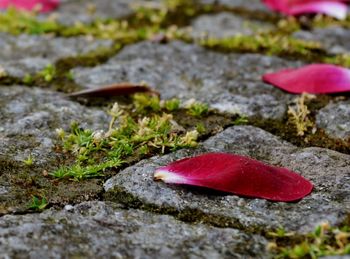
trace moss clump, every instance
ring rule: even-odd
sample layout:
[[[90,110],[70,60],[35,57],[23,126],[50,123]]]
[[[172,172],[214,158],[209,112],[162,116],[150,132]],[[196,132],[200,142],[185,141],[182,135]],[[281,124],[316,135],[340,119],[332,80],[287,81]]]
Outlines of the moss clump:
[[[198,43],[207,48],[225,52],[238,52],[243,53],[247,52],[252,53],[265,53],[269,55],[286,56],[286,57],[301,58],[305,60],[310,60],[318,58],[320,54],[326,54],[318,42],[311,42],[295,39],[289,36],[276,34],[265,33],[265,34],[246,36],[241,35],[222,39],[215,39],[211,38],[202,40]]]
[[[286,232],[282,229],[280,229],[275,232],[270,232],[269,235],[273,239],[268,245],[268,250],[274,253],[274,258],[318,258],[323,256],[342,255],[350,254],[350,226],[336,227],[332,227],[326,222],[316,227],[315,230],[302,238],[298,237],[302,240],[296,242],[292,239],[295,239],[295,234]]]
[[[73,165],[66,167],[62,167],[49,174],[54,177],[59,178],[70,178],[77,180],[103,176],[103,172],[107,169],[112,168],[117,168],[128,161],[128,157],[138,157],[138,159],[152,153],[163,153],[167,150],[175,150],[186,147],[194,147],[197,143],[198,134],[197,130],[187,131],[182,130],[173,119],[172,114],[162,113],[161,115],[154,113],[147,116],[138,117],[122,109],[116,102],[109,113],[112,117],[108,131],[94,131],[87,129],[82,129],[75,123],[72,124],[71,133],[66,133],[61,129],[57,131],[63,143],[63,150],[75,155],[76,161]],[[143,96],[138,94],[135,98],[134,106],[137,112],[150,108],[154,111],[161,112],[160,107],[160,101],[156,97],[140,98]],[[141,103],[141,100],[148,103]],[[118,126],[114,126],[117,121]]]

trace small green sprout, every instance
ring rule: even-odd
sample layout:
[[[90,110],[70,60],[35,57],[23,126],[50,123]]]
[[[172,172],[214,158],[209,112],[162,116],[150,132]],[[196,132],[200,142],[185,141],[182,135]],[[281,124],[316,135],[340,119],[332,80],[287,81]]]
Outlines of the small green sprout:
[[[196,125],[196,129],[199,134],[204,134],[206,131],[205,125],[203,123],[199,123]]]
[[[54,65],[50,64],[46,66],[43,70],[39,72],[39,75],[43,77],[46,82],[50,82],[55,78],[57,71],[56,73],[56,69]]]
[[[188,114],[195,117],[201,117],[207,114],[209,110],[209,106],[207,104],[198,102],[193,102],[188,108]]]
[[[233,125],[244,125],[248,123],[249,121],[247,117],[245,116],[240,116],[233,121]]]
[[[138,93],[140,94],[135,94],[133,97],[133,103],[136,109],[136,111],[141,113],[146,111],[148,110],[156,112],[161,110],[160,100],[159,97],[155,96],[151,96],[146,94]]]
[[[70,71],[66,73],[66,78],[71,81],[74,81],[74,75],[72,71]]]
[[[34,159],[31,154],[26,158],[28,159],[23,160],[24,164],[28,166],[32,166],[34,162]]]
[[[164,105],[162,105],[166,110],[170,112],[178,110],[180,108],[180,104],[181,104],[180,100],[176,98],[172,98],[174,99],[167,100],[162,103]]]
[[[23,83],[27,85],[29,85],[33,84],[34,79],[33,78],[30,74],[26,74],[23,78]]]
[[[41,211],[45,209],[48,205],[48,203],[45,197],[44,197],[41,199],[40,199],[36,196],[32,196],[32,200],[30,206],[29,204],[29,209],[37,211]]]

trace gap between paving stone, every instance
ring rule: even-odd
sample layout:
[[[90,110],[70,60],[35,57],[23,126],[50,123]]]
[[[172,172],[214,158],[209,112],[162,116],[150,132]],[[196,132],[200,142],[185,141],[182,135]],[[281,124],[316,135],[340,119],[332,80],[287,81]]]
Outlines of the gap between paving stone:
[[[271,230],[283,227],[288,231],[296,231],[300,234],[304,234],[313,230],[315,226],[327,220],[332,226],[342,223],[348,215],[350,207],[350,163],[349,156],[329,150],[320,148],[310,148],[300,149],[258,128],[247,126],[238,126],[229,128],[204,142],[197,150],[181,150],[171,154],[142,161],[137,164],[126,169],[110,179],[105,184],[105,199],[121,203],[126,207],[145,209],[154,212],[173,215],[177,218],[186,222],[200,222],[215,226],[236,228],[253,233],[263,234]],[[182,186],[168,185],[153,180],[153,174],[157,168],[179,159],[213,151],[226,152],[244,155],[278,166],[286,167],[299,173],[314,183],[315,187],[313,193],[296,203],[275,203],[260,199],[251,199],[243,198],[233,195],[220,195]]]
[[[0,185],[2,192],[0,196],[0,214],[5,214],[9,212],[27,211],[32,195],[46,196],[51,204],[60,204],[70,202],[78,202],[97,197],[102,190],[100,178],[82,182],[64,181],[55,183],[54,179],[49,179],[43,175],[44,170],[48,173],[62,165],[62,160],[71,159],[54,149],[58,139],[55,132],[56,128],[70,129],[71,121],[78,121],[82,127],[94,130],[107,128],[110,118],[106,113],[99,109],[84,106],[70,100],[62,94],[48,90],[36,88],[30,88],[23,86],[12,86],[8,87],[1,87],[0,96],[0,140],[1,144],[0,149]],[[26,166],[24,162],[31,155],[34,161],[32,166]]]
[[[53,37],[50,35],[38,35],[40,36],[21,34],[23,35],[15,36],[5,33],[0,33],[0,41],[3,51],[1,51],[0,56],[1,61],[0,65],[8,77],[22,78],[28,74],[33,75],[41,71],[49,64],[53,64],[60,59],[67,57],[81,55],[103,48],[111,48],[113,43],[111,40],[102,40],[90,39],[86,36],[82,36],[69,38]]]

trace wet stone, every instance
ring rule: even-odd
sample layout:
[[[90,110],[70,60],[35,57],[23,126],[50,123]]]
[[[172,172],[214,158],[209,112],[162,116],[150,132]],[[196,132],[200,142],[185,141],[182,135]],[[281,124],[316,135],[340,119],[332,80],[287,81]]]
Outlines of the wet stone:
[[[310,31],[300,31],[293,34],[294,37],[304,40],[320,42],[327,51],[332,54],[339,54],[350,53],[350,30],[345,28],[339,27],[333,27],[326,28],[317,28]]]
[[[181,150],[171,154],[142,161],[135,165],[126,169],[105,183],[106,198],[123,204],[130,207],[147,209],[174,215],[184,220],[196,222],[203,222],[217,226],[229,226],[257,233],[261,232],[265,233],[270,230],[282,227],[289,231],[296,231],[300,233],[306,233],[313,230],[315,226],[327,220],[334,225],[339,224],[345,219],[350,208],[350,156],[326,149],[318,148],[310,148],[300,149],[258,128],[247,126],[234,126],[207,140],[198,148],[194,150]],[[152,179],[156,169],[169,163],[182,158],[213,151],[233,153],[248,156],[273,165],[288,168],[300,174],[314,183],[314,189],[312,193],[300,201],[294,203],[272,202],[261,199],[250,199],[232,195],[226,195],[184,186],[170,185]]]
[[[2,50],[0,53],[0,67],[9,76],[21,78],[28,74],[34,74],[42,70],[48,65],[53,63],[62,58],[81,55],[103,48],[110,48],[112,45],[112,41],[108,40],[98,40],[85,37],[59,38],[55,38],[49,35],[28,35],[24,34],[17,36],[10,35],[5,33],[0,33],[0,43]]]
[[[203,15],[197,18],[192,22],[191,27],[191,31],[192,37],[198,39],[210,37],[211,38],[222,38],[235,36],[240,35],[250,35],[256,33],[262,32],[272,28],[272,26],[266,23],[260,22],[248,21],[242,17],[226,12],[221,13],[213,15]]]
[[[218,228],[202,225],[187,224],[165,215],[155,215],[147,212],[135,210],[122,210],[108,203],[100,202],[87,202],[76,205],[68,210],[55,211],[51,209],[39,214],[31,214],[18,216],[6,215],[0,219],[0,247],[2,258],[71,258],[75,257],[94,258],[233,258],[244,257],[267,258],[265,248],[267,243],[265,239],[256,235],[246,234],[238,230],[225,228]]]
[[[92,108],[88,108],[70,100],[62,94],[37,88],[30,88],[23,86],[14,86],[8,87],[2,86],[0,92],[0,139],[2,144],[0,147],[0,157],[7,157],[7,161],[22,161],[28,158],[29,155],[32,155],[37,164],[44,164],[51,160],[55,155],[52,149],[56,141],[58,140],[55,129],[62,128],[69,131],[71,122],[75,121],[81,124],[83,128],[100,129],[108,128],[108,115],[104,112],[100,110]]]
[[[143,42],[126,47],[119,53],[103,65],[92,68],[77,68],[73,70],[75,82],[86,88],[95,88],[102,85],[120,82],[145,82],[159,91],[164,99],[176,97],[185,101],[191,98],[207,103],[221,111],[233,113],[239,113],[250,116],[279,119],[286,113],[287,102],[294,97],[262,82],[261,77],[264,73],[271,72],[284,67],[300,66],[301,62],[288,61],[279,58],[254,54],[223,54],[207,50],[198,46],[176,41],[166,44],[161,44],[149,42]]]
[[[332,103],[328,105],[324,108],[319,111],[316,118],[316,122],[318,127],[324,129],[329,136],[333,138],[337,138],[346,140],[350,138],[350,101],[343,101],[345,102]]]

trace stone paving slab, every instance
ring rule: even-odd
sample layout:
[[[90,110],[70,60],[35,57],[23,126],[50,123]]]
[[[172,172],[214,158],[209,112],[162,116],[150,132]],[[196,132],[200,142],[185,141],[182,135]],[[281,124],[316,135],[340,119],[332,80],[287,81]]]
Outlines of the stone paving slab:
[[[145,82],[160,92],[162,97],[166,99],[175,97],[185,100],[192,98],[207,103],[223,112],[240,113],[249,116],[257,116],[276,119],[283,117],[287,108],[287,103],[295,97],[262,82],[261,77],[264,73],[274,71],[283,67],[299,66],[301,62],[286,61],[280,58],[253,54],[223,54],[209,51],[195,45],[187,44],[177,41],[167,44],[160,44],[149,42],[143,42],[126,47],[118,54],[112,58],[105,64],[92,68],[77,68],[73,70],[75,82],[86,88],[95,88],[102,85],[125,81],[134,82]]]
[[[316,122],[318,127],[324,129],[329,136],[335,138],[339,138],[347,141],[350,137],[350,101],[342,101],[344,102],[331,103],[319,111],[316,117]]]
[[[234,8],[241,8],[252,11],[261,11],[268,12],[268,10],[264,4],[259,0],[248,0],[250,1],[242,0],[200,0],[199,2],[202,4],[217,4]]]
[[[73,24],[79,22],[86,23],[90,23],[98,18],[104,19],[111,18],[119,18],[127,16],[133,13],[128,0],[108,1],[110,0],[64,0],[56,12],[57,16],[57,21],[64,24],[68,25]]]
[[[0,45],[2,49],[0,53],[0,66],[5,72],[9,76],[21,78],[28,74],[34,74],[42,70],[48,65],[53,63],[62,58],[85,54],[100,48],[108,48],[112,47],[112,41],[108,40],[97,40],[82,36],[80,37],[65,38],[53,37],[49,35],[44,36],[28,35],[24,34],[17,36],[15,36],[0,32]]]
[[[254,235],[247,234],[235,229],[222,229],[201,225],[186,224],[166,215],[158,215],[136,210],[121,210],[110,204],[102,202],[87,202],[73,206],[66,206],[64,210],[56,211],[52,209],[39,214],[31,214],[20,216],[6,215],[0,219],[0,247],[1,253],[0,258],[91,258],[233,258],[242,257],[267,258],[265,250],[267,242],[264,238]]]
[[[310,148],[300,149],[258,128],[247,126],[237,126],[228,129],[204,142],[198,150],[183,150],[161,157],[156,157],[143,161],[123,171],[109,180],[105,183],[106,197],[111,200],[123,203],[127,206],[134,206],[176,215],[185,214],[194,221],[205,222],[215,225],[230,226],[254,232],[263,232],[283,226],[287,231],[291,230],[305,233],[313,230],[315,226],[324,221],[328,221],[332,224],[339,224],[345,219],[350,208],[350,156],[320,148]],[[313,193],[296,203],[279,203],[271,202],[261,199],[252,199],[244,198],[233,195],[219,195],[182,186],[168,185],[153,180],[153,174],[157,168],[179,159],[212,151],[227,152],[249,156],[276,166],[286,167],[299,173],[303,176],[312,181],[315,187]]]
[[[191,26],[191,36],[196,39],[215,38],[224,38],[236,36],[241,35],[250,35],[262,32],[265,32],[273,28],[271,24],[261,22],[253,21],[248,21],[240,16],[236,15],[226,12],[221,13],[212,15],[202,15],[192,21]]]
[[[320,42],[327,51],[332,54],[341,54],[350,53],[350,30],[345,28],[332,26],[334,27],[322,28],[317,28],[310,31],[299,31],[293,34],[293,37],[304,40],[309,41],[313,41]]]
[[[160,2],[159,0],[112,0],[63,0],[59,7],[55,13],[58,22],[67,25],[71,25],[77,23],[90,23],[97,19],[117,19],[124,18],[134,13],[136,8],[139,6],[147,6],[158,4],[155,6],[159,6]]]
[[[58,140],[55,129],[62,128],[69,131],[72,120],[81,123],[82,127],[93,129],[104,129],[108,126],[109,118],[107,114],[99,109],[85,107],[76,102],[70,100],[63,94],[47,90],[22,86],[11,86],[9,87],[1,86],[0,91],[0,138],[2,145],[0,145],[0,157],[6,157],[12,161],[16,161],[20,162],[28,158],[30,154],[34,157],[36,164],[44,164],[48,162],[55,156],[52,149],[56,141]]]

